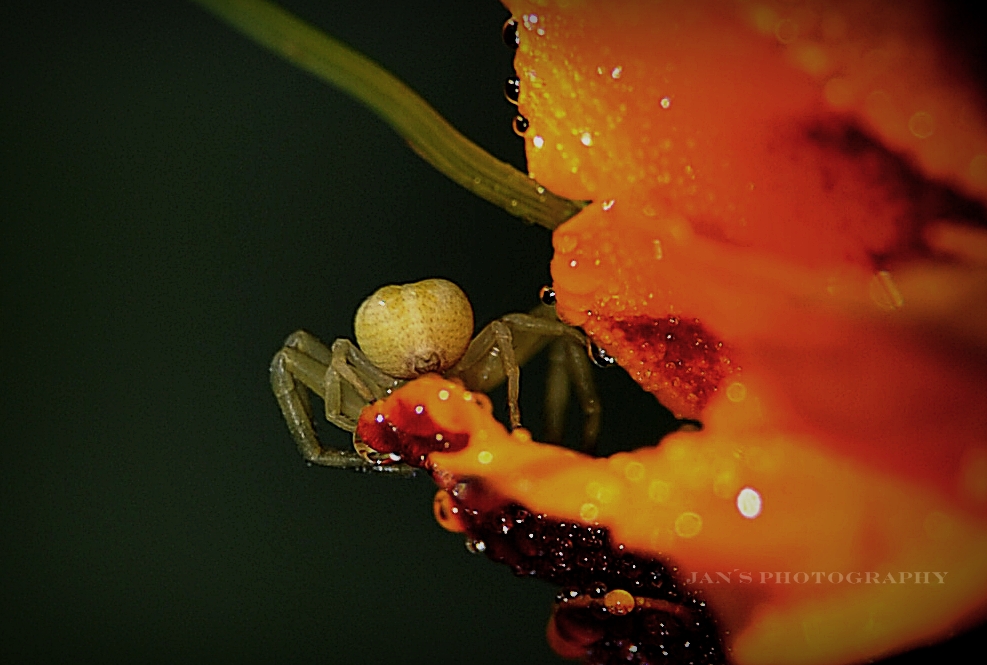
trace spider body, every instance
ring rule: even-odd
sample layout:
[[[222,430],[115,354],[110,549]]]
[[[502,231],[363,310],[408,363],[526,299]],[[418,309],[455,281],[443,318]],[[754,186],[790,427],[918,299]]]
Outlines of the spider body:
[[[444,373],[455,365],[465,354],[472,337],[474,322],[472,308],[465,294],[454,283],[441,279],[430,279],[408,285],[389,285],[379,289],[362,303],[355,316],[354,329],[357,344],[369,360],[384,372],[400,379],[411,379],[429,372]]]
[[[291,335],[271,362],[271,386],[302,457],[311,463],[353,470],[412,473],[397,454],[379,454],[354,435],[354,451],[342,451],[322,446],[315,432],[307,390],[324,399],[326,420],[346,431],[355,432],[360,413],[366,405],[384,398],[407,381],[431,373],[457,380],[470,390],[487,392],[506,380],[511,428],[520,426],[519,391],[519,367],[546,346],[552,345],[546,402],[547,422],[555,424],[548,438],[562,438],[558,426],[567,407],[570,388],[574,388],[585,416],[583,439],[586,449],[595,445],[600,419],[599,403],[592,377],[585,336],[577,329],[559,322],[551,305],[541,304],[529,313],[510,313],[490,323],[473,338],[473,311],[468,299],[459,287],[445,279],[430,279],[410,284],[385,286],[373,293],[359,307],[354,322],[357,344],[340,337],[329,348],[308,332],[299,330]]]

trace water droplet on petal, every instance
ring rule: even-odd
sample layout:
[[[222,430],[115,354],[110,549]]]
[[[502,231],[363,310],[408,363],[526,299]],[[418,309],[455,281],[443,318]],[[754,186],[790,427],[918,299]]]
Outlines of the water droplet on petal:
[[[780,44],[789,44],[793,42],[798,38],[799,30],[799,26],[797,22],[790,19],[782,19],[775,25],[775,35]]]
[[[517,105],[518,103],[520,91],[520,80],[516,75],[508,78],[505,83],[505,88],[504,90],[506,99],[513,104]]]
[[[519,45],[518,24],[512,17],[504,23],[502,30],[502,36],[505,44],[512,49],[517,49]]]
[[[762,500],[760,494],[754,489],[749,487],[745,487],[737,494],[736,503],[739,512],[745,517],[749,519],[753,519],[760,515],[762,506]]]
[[[693,512],[683,512],[675,519],[674,528],[676,534],[683,538],[690,538],[694,537],[700,533],[702,529],[702,520],[701,516]]]
[[[561,254],[566,254],[571,252],[578,247],[578,236],[571,234],[567,234],[563,235],[557,234],[554,239],[555,250]]]
[[[593,521],[599,516],[599,509],[595,504],[588,502],[582,505],[580,509],[580,518],[585,521]]]
[[[527,130],[529,126],[529,121],[522,114],[517,114],[513,121],[513,128],[516,134],[520,136],[524,134]]]
[[[590,341],[588,350],[591,361],[599,367],[608,367],[615,364],[615,359],[606,352],[606,350]]]
[[[891,311],[899,309],[904,305],[904,299],[893,279],[890,272],[881,270],[871,280],[869,291],[872,300],[879,308],[885,311]]]
[[[616,589],[607,593],[604,597],[603,601],[607,611],[614,615],[621,616],[631,612],[635,607],[635,600],[632,594],[625,590],[621,589]]]
[[[747,388],[742,382],[733,382],[727,387],[726,394],[729,401],[736,403],[742,402],[746,399],[747,393]]]
[[[916,138],[924,139],[930,137],[934,132],[934,121],[932,115],[924,111],[920,111],[912,115],[908,123],[909,130]]]

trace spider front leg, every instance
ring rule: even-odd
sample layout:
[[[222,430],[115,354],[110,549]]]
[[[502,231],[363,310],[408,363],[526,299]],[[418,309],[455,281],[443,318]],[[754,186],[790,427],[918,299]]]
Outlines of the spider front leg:
[[[549,383],[546,395],[546,419],[550,424],[550,432],[561,431],[561,425],[568,402],[570,388],[575,388],[585,419],[583,434],[583,448],[590,451],[595,447],[600,421],[600,404],[593,379],[590,361],[586,351],[586,338],[580,331],[559,321],[552,307],[543,304],[527,314],[509,314],[489,324],[474,338],[462,359],[449,371],[448,376],[459,377],[472,389],[484,392],[488,391],[506,379],[507,384],[509,416],[512,428],[519,426],[521,421],[518,403],[519,393],[519,367],[551,343],[553,353],[550,357]]]
[[[322,447],[313,427],[310,399],[306,390],[310,390],[324,399],[327,420],[342,429],[353,433],[361,409],[369,402],[383,397],[401,382],[375,368],[351,342],[341,339],[336,341],[331,350],[312,335],[304,331],[298,331],[287,338],[283,347],[273,358],[270,369],[271,385],[285,420],[303,458],[311,463],[337,468],[410,474],[413,470],[402,464],[377,464],[356,452]]]

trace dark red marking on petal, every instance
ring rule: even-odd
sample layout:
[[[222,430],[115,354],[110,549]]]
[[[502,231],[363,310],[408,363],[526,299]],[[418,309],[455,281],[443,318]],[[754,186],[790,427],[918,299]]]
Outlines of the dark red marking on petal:
[[[460,432],[452,433],[441,430],[429,415],[424,405],[412,405],[396,399],[391,405],[386,416],[376,408],[381,402],[376,403],[363,411],[357,426],[357,436],[375,451],[382,454],[396,454],[407,464],[422,468],[426,467],[428,453],[442,451],[454,452],[463,449],[469,441],[469,434]]]
[[[622,343],[613,346],[618,350],[620,363],[645,390],[654,394],[679,417],[685,416],[694,417],[701,412],[726,377],[736,370],[722,341],[712,336],[697,319],[670,316],[658,319],[639,317],[613,322],[611,332],[612,337],[622,338]],[[624,357],[631,352],[634,357]]]
[[[550,628],[555,646],[571,656],[579,650],[589,665],[616,663],[723,663],[725,658],[714,620],[701,597],[678,583],[658,559],[636,555],[611,541],[609,529],[558,520],[531,511],[516,503],[509,503],[485,490],[480,481],[460,482],[449,491],[472,550],[485,553],[492,560],[509,565],[517,576],[532,576],[561,586]],[[637,601],[633,608],[608,602],[608,592],[623,590]]]
[[[870,211],[865,208],[844,211],[844,215],[835,215],[830,222],[843,238],[854,239],[856,246],[867,251],[875,269],[886,269],[892,261],[913,258],[927,258],[930,254],[923,237],[925,225],[945,219],[982,227],[987,226],[987,211],[982,203],[963,195],[947,183],[925,176],[905,157],[888,149],[865,131],[845,120],[828,120],[819,119],[804,131],[811,147],[819,152],[818,170],[826,191],[839,200],[874,206]],[[878,221],[884,219],[890,228],[882,232]],[[860,217],[872,220],[871,224],[859,224]],[[882,196],[875,198],[873,192],[883,192]]]

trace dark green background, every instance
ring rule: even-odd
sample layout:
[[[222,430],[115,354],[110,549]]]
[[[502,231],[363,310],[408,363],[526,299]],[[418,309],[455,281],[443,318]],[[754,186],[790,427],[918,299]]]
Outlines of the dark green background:
[[[381,284],[441,276],[457,281],[473,297],[478,323],[533,305],[539,287],[549,281],[550,237],[469,196],[417,159],[392,132],[358,104],[271,56],[189,3],[91,3],[8,7],[2,19],[0,181],[3,377],[0,513],[1,659],[5,662],[121,661],[417,663],[466,660],[473,664],[555,662],[542,637],[554,590],[474,556],[433,521],[429,480],[402,481],[305,467],[295,451],[267,385],[267,364],[287,333],[303,327],[326,339],[351,335],[351,316],[362,299]],[[522,142],[510,131],[511,108],[501,94],[512,60],[498,33],[508,12],[494,2],[363,2],[289,2],[286,6],[374,58],[415,88],[459,128],[490,151],[523,167]],[[616,369],[604,376],[609,439],[639,444],[655,440],[659,415]],[[526,374],[526,413],[537,428],[537,369]],[[325,440],[346,447],[348,436],[325,427]]]

